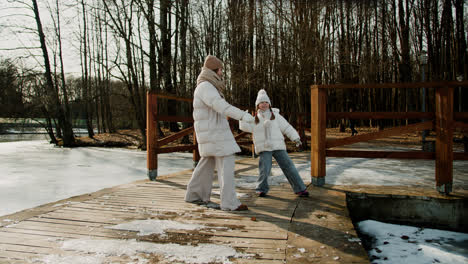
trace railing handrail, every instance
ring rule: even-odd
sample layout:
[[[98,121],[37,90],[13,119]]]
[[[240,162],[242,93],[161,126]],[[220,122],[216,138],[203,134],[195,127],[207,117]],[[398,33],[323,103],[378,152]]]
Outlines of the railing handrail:
[[[183,97],[167,93],[165,93],[149,91],[148,94],[151,94],[156,96],[156,97],[168,99],[173,100],[181,101],[192,102],[193,100],[193,98],[191,98]]]
[[[401,83],[380,83],[358,84],[345,84],[347,83],[339,84],[331,84],[311,85],[311,88],[335,89],[364,89],[373,88],[377,89],[382,88],[395,88],[399,89],[406,88],[436,88],[453,87],[453,88],[457,87],[468,88],[468,81],[460,81],[462,82],[454,81],[435,81],[431,82],[423,82]]]

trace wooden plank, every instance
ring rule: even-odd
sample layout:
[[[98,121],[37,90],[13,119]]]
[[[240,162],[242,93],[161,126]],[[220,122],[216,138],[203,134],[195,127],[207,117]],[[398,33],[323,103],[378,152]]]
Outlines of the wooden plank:
[[[27,243],[29,243],[35,244],[37,240],[38,242],[36,243],[40,243],[44,241],[52,242],[61,240],[63,238],[59,236],[54,236],[52,237],[47,235],[39,234],[26,234],[28,233],[19,234],[16,232],[5,232],[5,229],[1,229],[3,230],[0,230],[0,236],[2,240],[2,241],[6,241],[9,239],[20,239],[24,241],[32,241]]]
[[[324,89],[320,89],[317,85],[311,86],[311,158],[311,177],[313,185],[322,186],[325,182],[324,178],[326,174],[326,155],[325,151],[326,143],[326,92]]]
[[[201,229],[196,231],[197,234],[207,235],[220,237],[221,236],[227,237],[246,238],[258,238],[260,237],[266,239],[274,239],[272,240],[281,239],[287,239],[287,232],[285,231],[281,232],[261,231],[237,230],[224,231],[220,230],[213,231],[211,230],[205,230]],[[166,233],[170,233],[183,234],[193,233],[193,231],[179,230],[167,230]]]
[[[247,136],[251,134],[252,133],[246,132],[242,132],[240,133],[236,136],[235,137],[236,142],[238,139],[239,139]]]
[[[56,242],[51,242],[51,241],[50,237],[43,237],[40,239],[25,239],[25,237],[21,236],[19,236],[16,234],[2,235],[7,233],[4,232],[0,234],[0,251],[5,248],[1,245],[8,244],[16,244],[21,245],[36,246],[49,247],[49,248],[58,246]]]
[[[256,259],[261,260],[259,259],[265,260],[282,260],[285,258],[285,254],[284,250],[276,251],[278,250],[272,249],[265,249],[261,250],[258,248],[247,248],[243,250],[244,253],[253,254],[256,256]]]
[[[173,206],[163,206],[145,205],[131,204],[127,202],[111,202],[107,203],[104,203],[105,206],[113,210],[117,210],[120,208],[129,208],[129,212],[133,211],[138,213],[142,213],[143,211],[147,213],[157,213],[161,211],[165,211],[169,213],[176,213],[184,212],[191,213],[204,212],[202,207],[195,205],[179,204],[181,205],[177,207]],[[95,205],[97,208],[102,207],[103,203],[99,202],[100,203],[92,202],[88,202],[84,204],[91,205]],[[181,207],[186,207],[185,210]]]
[[[461,122],[457,121],[454,121],[453,124],[453,128],[460,131],[464,132],[468,132],[468,123]]]
[[[110,225],[117,224],[124,221],[125,217],[124,216],[120,217],[106,218],[108,217],[91,214],[87,214],[76,212],[71,213],[57,212],[51,212],[44,216],[45,217],[57,219],[71,220],[85,222],[97,223],[106,225]]]
[[[23,264],[25,263],[25,259],[29,257],[19,258],[17,255],[13,254],[11,255],[15,255],[17,258],[18,259],[14,259],[9,257],[2,257],[0,254],[0,264]],[[32,262],[31,260],[30,262]]]
[[[20,251],[8,250],[0,250],[0,263],[4,263],[8,264],[19,263],[23,264],[25,263],[35,263],[31,260],[44,256],[43,254],[24,252]],[[25,262],[25,260],[29,261]]]
[[[19,230],[20,229],[24,230],[24,232],[28,232],[30,230],[38,230],[70,235],[70,234],[97,237],[116,238],[120,239],[122,238],[135,237],[135,232],[131,231],[119,230],[109,229],[104,227],[112,225],[104,225],[100,227],[80,227],[61,224],[44,223],[36,222],[26,222],[22,225],[15,226],[15,229]]]
[[[53,248],[38,246],[32,246],[17,244],[0,244],[0,246],[3,250],[8,251],[22,252],[36,254],[49,254],[58,253],[58,252],[62,253],[64,251]]]
[[[373,120],[382,119],[432,119],[435,117],[435,113],[431,112],[327,112],[327,120],[334,119],[375,119]]]
[[[180,195],[177,197],[171,197],[170,199],[166,200],[162,200],[163,196],[164,195],[158,194],[151,197],[140,197],[136,196],[120,195],[116,195],[111,197],[97,198],[96,201],[100,201],[107,202],[107,201],[116,202],[126,201],[131,202],[137,202],[143,204],[149,205],[153,204],[158,203],[157,205],[168,205],[170,206],[174,204],[174,202],[178,204],[183,204],[187,203],[184,200],[183,195],[178,194]]]
[[[449,87],[436,88],[436,128],[435,126],[436,134],[436,167],[435,171],[436,187],[440,193],[448,194],[452,191],[453,173],[453,125],[452,127],[453,119],[453,88]]]
[[[233,262],[237,264],[261,264],[265,263],[270,264],[284,264],[285,262],[285,260],[284,259],[280,260],[274,260],[256,259],[234,259]]]
[[[453,159],[456,160],[468,160],[468,153],[466,153],[454,152],[453,155]]]
[[[188,98],[180,97],[175,95],[159,93],[155,93],[149,92],[152,94],[153,94],[159,98],[163,98],[173,100],[179,101],[192,102],[193,100],[192,98]]]
[[[327,140],[326,148],[330,148],[366,141],[373,140],[381,138],[395,136],[400,134],[429,129],[433,129],[433,122],[431,121],[424,122],[398,127],[386,129],[382,131],[373,132],[361,135],[359,135],[338,139]]]
[[[82,222],[64,219],[57,219],[40,216],[41,217],[33,217],[28,219],[27,221],[33,221],[47,223],[62,224],[76,226],[94,227],[98,227],[103,225],[100,223]]]
[[[193,126],[192,126],[174,134],[166,137],[157,141],[159,142],[157,143],[159,147],[168,144],[168,143],[183,137],[191,133],[193,133]]]
[[[181,122],[192,123],[194,122],[193,117],[187,116],[175,116],[161,115],[159,114],[154,117],[154,121],[156,122],[156,121],[175,122]]]
[[[286,248],[287,240],[277,239],[279,240],[271,240],[259,238],[244,238],[230,237],[214,236],[209,238],[209,240],[214,242],[218,244],[218,243],[222,243],[229,244],[237,248],[249,248],[247,247],[255,248],[262,247],[265,249],[272,249],[274,250]]]
[[[71,234],[52,232],[48,231],[36,230],[26,230],[22,229],[10,228],[7,233],[15,234],[19,236],[30,235],[38,235],[45,236],[53,238],[63,238],[72,239],[85,238],[89,238],[89,235],[83,235]]]
[[[180,152],[185,151],[192,151],[197,148],[197,145],[187,145],[183,146],[167,147],[159,148],[158,148],[154,151],[159,154],[162,153]]]
[[[373,89],[392,88],[403,89],[410,88],[408,89],[419,88],[430,88],[457,87],[468,88],[468,81],[456,82],[458,81],[441,81],[439,82],[430,82],[408,83],[385,83],[363,84],[337,84],[317,85],[316,84],[317,88],[328,89]]]
[[[176,196],[166,197],[169,198],[178,198],[178,199],[182,198],[182,201],[185,194],[185,190],[171,186],[167,186],[163,187],[158,187],[150,188],[140,187],[142,188],[124,190],[120,191],[108,196],[108,197],[117,196],[124,196],[143,197],[141,198],[148,197],[159,197],[155,195],[163,196],[169,192],[175,195]]]
[[[428,160],[435,159],[435,153],[431,152],[409,151],[410,152],[396,151],[368,151],[346,150],[327,150],[326,152],[328,157],[339,157],[362,158],[376,158],[399,159],[423,159]]]
[[[468,112],[454,112],[454,119],[457,120],[468,120]]]
[[[187,204],[188,208],[170,207],[159,206],[153,205],[140,205],[135,203],[123,202],[109,202],[104,205],[109,206],[124,207],[126,206],[131,207],[138,207],[139,210],[144,210],[150,213],[157,213],[161,211],[172,213],[185,213],[183,212],[192,213],[203,213],[211,217],[215,217],[223,214],[216,211],[204,211],[204,207],[202,207],[195,205],[191,206]],[[100,202],[98,203],[91,201],[85,203],[104,204]],[[231,218],[235,218],[235,215],[232,215]]]

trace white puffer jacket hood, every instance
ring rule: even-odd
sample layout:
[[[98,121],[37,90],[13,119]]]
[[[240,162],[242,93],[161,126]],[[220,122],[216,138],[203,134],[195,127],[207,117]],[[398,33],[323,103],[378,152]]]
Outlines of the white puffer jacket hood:
[[[204,157],[211,156],[227,156],[241,151],[235,140],[226,117],[226,116],[239,120],[247,113],[231,105],[224,100],[220,95],[217,89],[210,82],[201,82],[196,88],[194,93],[193,110],[194,125],[200,156]]]
[[[286,135],[289,139],[293,141],[300,138],[298,133],[280,113],[279,109],[273,108],[272,110],[275,116],[275,120],[265,120],[259,112],[256,116],[260,119],[258,124],[240,121],[240,129],[243,131],[253,133],[253,140],[255,147],[255,152],[258,154],[264,151],[282,150],[286,150],[285,140],[283,135]]]

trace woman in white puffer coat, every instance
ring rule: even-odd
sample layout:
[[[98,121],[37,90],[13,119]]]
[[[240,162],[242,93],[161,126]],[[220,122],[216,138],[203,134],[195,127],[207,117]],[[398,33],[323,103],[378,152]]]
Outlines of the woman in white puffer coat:
[[[259,178],[257,182],[256,191],[259,197],[265,197],[269,190],[268,177],[270,175],[272,164],[272,157],[274,157],[290,184],[294,191],[298,196],[305,197],[309,195],[303,182],[294,164],[287,154],[285,140],[283,135],[285,135],[299,147],[301,143],[299,135],[295,129],[290,125],[284,117],[279,114],[279,109],[275,108],[271,108],[271,102],[265,90],[261,89],[258,93],[256,104],[257,113],[254,122],[240,120],[240,129],[246,132],[253,133],[253,140],[255,148],[255,152],[259,155]]]
[[[226,102],[223,95],[224,85],[224,81],[222,75],[223,66],[221,61],[214,56],[208,55],[205,60],[203,68],[197,80],[197,86],[194,93],[193,108],[194,127],[199,151],[201,158],[193,172],[191,179],[187,186],[185,201],[200,204],[209,204],[210,200],[214,171],[215,167],[217,170],[221,201],[220,208],[223,210],[246,210],[249,208],[239,201],[235,190],[234,173],[235,160],[234,153],[241,151],[235,140],[226,117],[228,117],[249,122],[255,120],[251,115],[233,106]]]

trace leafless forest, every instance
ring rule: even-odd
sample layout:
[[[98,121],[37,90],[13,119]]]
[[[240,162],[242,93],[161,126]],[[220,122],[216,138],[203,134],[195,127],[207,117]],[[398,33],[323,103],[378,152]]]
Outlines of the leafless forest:
[[[252,107],[259,89],[267,90],[274,106],[287,113],[310,112],[310,86],[314,84],[414,82],[448,80],[466,80],[468,74],[466,5],[464,0],[411,0],[309,1],[211,0],[199,1],[177,0],[78,0],[66,5],[60,0],[22,0],[24,8],[30,9],[31,29],[36,35],[42,70],[16,65],[12,59],[1,58],[0,77],[1,112],[4,117],[46,117],[51,139],[62,136],[64,145],[73,145],[74,138],[71,129],[76,119],[84,120],[92,137],[94,127],[100,132],[111,132],[119,128],[138,128],[144,135],[146,123],[146,91],[155,91],[191,98],[205,56],[213,53],[225,62],[227,89],[226,100],[242,108]],[[351,107],[357,111],[421,111],[421,89],[408,90],[386,89],[339,89],[328,91],[328,111],[348,111]],[[64,49],[61,24],[65,20],[74,20],[77,51]],[[79,52],[81,71],[80,76],[68,75],[62,59],[67,52]],[[190,105],[170,103],[161,104],[161,111],[179,115],[190,115]],[[468,92],[456,89],[455,94],[455,111],[466,111],[468,107]],[[434,91],[427,90],[427,111],[432,111]],[[52,17],[53,25],[45,27],[41,22],[44,16]],[[64,17],[62,12],[74,10],[75,17]],[[41,5],[46,6],[48,11],[40,13]],[[52,127],[60,128],[55,133]]]

